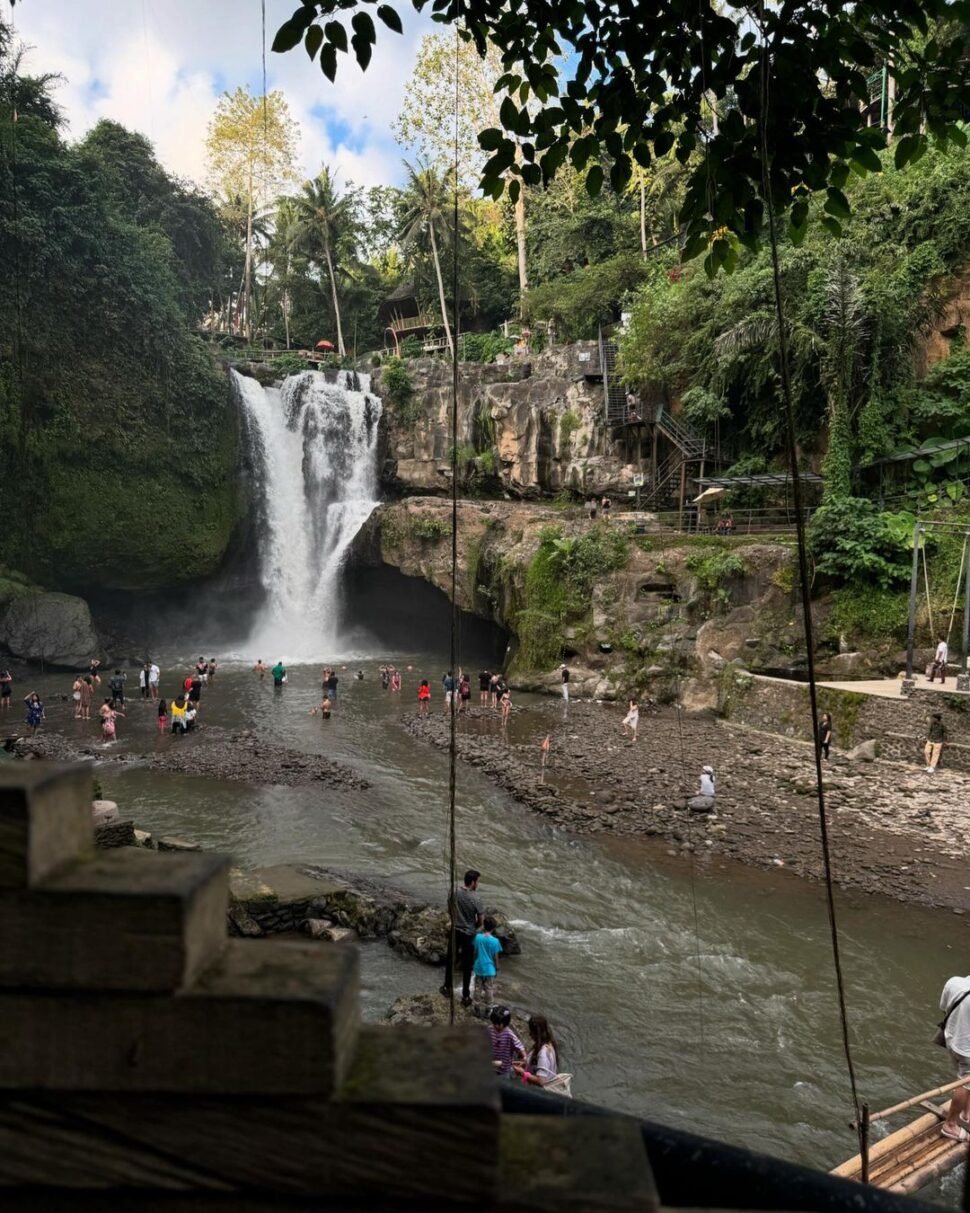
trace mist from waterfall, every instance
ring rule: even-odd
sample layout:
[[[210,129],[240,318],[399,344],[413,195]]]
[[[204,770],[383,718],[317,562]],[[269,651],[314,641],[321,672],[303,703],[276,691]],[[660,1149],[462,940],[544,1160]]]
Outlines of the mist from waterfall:
[[[333,382],[321,372],[309,371],[285,379],[281,388],[262,387],[255,379],[233,372],[233,380],[246,417],[260,501],[259,574],[267,597],[246,643],[247,654],[273,664],[281,655],[290,663],[331,659],[342,656],[339,613],[341,568],[351,543],[378,503],[377,446],[381,401],[369,392],[369,376],[341,370]]]

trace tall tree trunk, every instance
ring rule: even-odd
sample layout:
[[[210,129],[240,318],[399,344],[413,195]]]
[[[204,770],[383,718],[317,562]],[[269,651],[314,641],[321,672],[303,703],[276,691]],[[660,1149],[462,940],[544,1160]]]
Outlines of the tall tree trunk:
[[[524,297],[528,287],[526,236],[525,184],[519,177],[519,193],[514,209],[516,232],[518,269],[520,296],[520,319],[524,312]],[[516,162],[521,164],[522,158],[521,149],[517,144],[516,149]]]
[[[335,274],[329,241],[325,236],[324,243],[325,255],[332,292],[332,298],[337,334],[337,341],[338,351],[341,358],[347,356],[343,337],[341,317],[338,299]]]
[[[429,221],[429,230],[431,247],[439,292],[439,298],[443,323],[449,350],[454,355],[454,344],[451,329],[448,318],[441,270],[433,221]]]
[[[252,172],[250,167],[248,182],[248,199],[246,240],[243,295],[244,318],[247,340],[251,345],[253,337],[251,315],[252,269],[253,213],[253,191]]]

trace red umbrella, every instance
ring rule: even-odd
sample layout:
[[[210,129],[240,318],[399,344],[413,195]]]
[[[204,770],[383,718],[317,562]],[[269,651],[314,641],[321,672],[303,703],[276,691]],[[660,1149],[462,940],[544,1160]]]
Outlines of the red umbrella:
[[[321,340],[316,343],[316,350],[331,351],[335,348],[332,342],[325,340]]]

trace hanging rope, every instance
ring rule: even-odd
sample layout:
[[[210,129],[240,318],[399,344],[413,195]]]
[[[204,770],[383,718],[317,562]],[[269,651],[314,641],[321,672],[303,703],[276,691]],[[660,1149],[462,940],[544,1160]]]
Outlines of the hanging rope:
[[[970,540],[970,535],[964,541],[961,556],[961,561],[956,582],[953,603],[948,627],[946,636],[948,646],[956,614],[967,555],[968,543]]]
[[[932,641],[935,643],[936,637],[936,633],[933,622],[931,595],[930,586],[928,576],[928,569],[925,540],[921,548],[922,562],[924,578],[924,583],[927,605],[928,623]]]
[[[760,31],[762,39],[761,67],[760,128],[762,190],[766,208],[771,256],[774,302],[778,329],[780,364],[784,403],[787,455],[790,467],[797,542],[803,624],[814,749],[817,802],[827,908],[843,1046],[860,1149],[864,1153],[866,1143],[851,1046],[841,958],[821,761],[818,703],[814,656],[814,631],[811,609],[811,591],[801,485],[798,471],[796,434],[776,228],[768,163],[767,119],[769,110],[768,47],[765,39],[764,0],[760,2]]]
[[[455,31],[454,157],[454,196],[452,256],[453,319],[452,330],[452,394],[450,427],[451,437],[451,603],[450,640],[450,669],[454,688],[450,702],[449,759],[449,883],[450,945],[452,960],[452,978],[450,988],[450,1023],[455,1022],[455,982],[457,975],[456,929],[457,909],[456,899],[457,873],[456,806],[457,742],[458,651],[459,613],[457,602],[458,537],[458,413],[459,377],[457,323],[458,313],[458,240],[459,218],[458,192],[459,150],[459,30],[456,22]]]

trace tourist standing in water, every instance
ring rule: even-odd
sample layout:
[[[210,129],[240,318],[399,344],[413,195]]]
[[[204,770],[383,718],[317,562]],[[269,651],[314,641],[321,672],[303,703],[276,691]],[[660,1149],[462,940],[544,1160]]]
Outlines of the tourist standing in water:
[[[337,698],[337,690],[339,681],[338,676],[334,670],[329,670],[325,685],[326,692],[335,705]]]
[[[90,676],[86,676],[81,680],[80,693],[80,709],[81,719],[86,720],[90,720],[90,709],[93,698],[94,691],[94,687]]]
[[[418,692],[419,713],[427,715],[430,706],[431,692],[429,682],[427,679],[423,679],[420,684]]]
[[[0,711],[5,712],[9,710],[11,700],[13,680],[9,670],[5,668],[0,673]]]
[[[43,702],[37,692],[31,692],[24,700],[27,709],[26,714],[26,724],[28,735],[34,735],[42,722],[46,720]]]
[[[320,704],[310,710],[310,714],[320,714],[323,719],[329,719],[331,714],[332,704],[330,699],[325,693]]]
[[[490,1017],[491,1025],[489,1031],[495,1068],[499,1077],[504,1078],[512,1077],[514,1061],[525,1061],[526,1051],[521,1041],[510,1026],[511,1012],[508,1007],[499,1006],[492,1009]]]
[[[116,738],[116,719],[120,716],[124,716],[123,712],[118,711],[114,706],[114,701],[106,698],[99,712],[101,720],[102,737],[105,742],[113,742]]]
[[[391,691],[393,692],[400,693],[402,688],[402,675],[396,668],[392,671],[391,680]]]
[[[164,733],[167,725],[167,705],[165,700],[161,699],[158,703],[157,711],[158,723],[158,729],[160,733]]]
[[[487,1011],[494,1005],[496,996],[496,984],[498,972],[497,960],[502,951],[501,942],[495,937],[496,921],[492,916],[485,916],[481,932],[474,937],[475,958],[473,964],[473,974],[475,978],[475,1003],[481,1006]]]
[[[170,704],[171,728],[172,734],[184,734],[186,730],[186,718],[187,704],[184,696],[180,695]]]
[[[159,693],[160,671],[159,667],[154,661],[150,661],[149,668],[149,685],[150,697],[152,701],[157,701]]]
[[[286,668],[281,657],[278,662],[271,671],[274,683],[274,689],[281,689],[286,681]]]
[[[450,942],[447,956],[445,981],[440,991],[446,998],[451,996],[456,968],[460,968],[462,976],[462,1006],[471,1006],[470,987],[475,952],[474,939],[484,917],[484,906],[477,892],[481,873],[474,869],[465,871],[463,886],[458,887],[452,894],[455,920],[454,953]]]
[[[559,1055],[558,1046],[546,1017],[541,1015],[533,1015],[527,1023],[532,1045],[525,1063],[513,1063],[513,1068],[525,1083],[544,1087],[557,1077],[559,1070]]]
[[[210,658],[208,665],[208,682],[211,684],[216,674],[217,667],[216,658]]]
[[[450,669],[442,678],[442,685],[444,694],[446,709],[450,709],[452,705],[456,688],[456,682],[453,673]]]
[[[500,701],[501,711],[501,718],[503,727],[507,725],[512,706],[509,688],[506,686],[503,690]]]
[[[74,705],[73,716],[75,720],[81,719],[81,679],[79,675],[75,678],[72,688],[72,697]]]
[[[483,669],[479,674],[480,705],[487,705],[489,701],[491,681],[492,676],[490,671]]]
[[[125,696],[124,692],[126,675],[122,673],[121,669],[116,669],[108,684],[112,694],[111,698],[113,707],[117,708],[125,706]]]
[[[471,693],[470,681],[467,674],[462,674],[460,678],[458,689],[459,701],[459,711],[465,711],[470,701]]]
[[[258,675],[261,683],[264,679],[266,671],[266,666],[262,663],[261,659],[258,659],[253,669]]]
[[[560,666],[560,675],[561,683],[562,697],[568,704],[569,698],[569,691],[570,671],[564,662]]]

